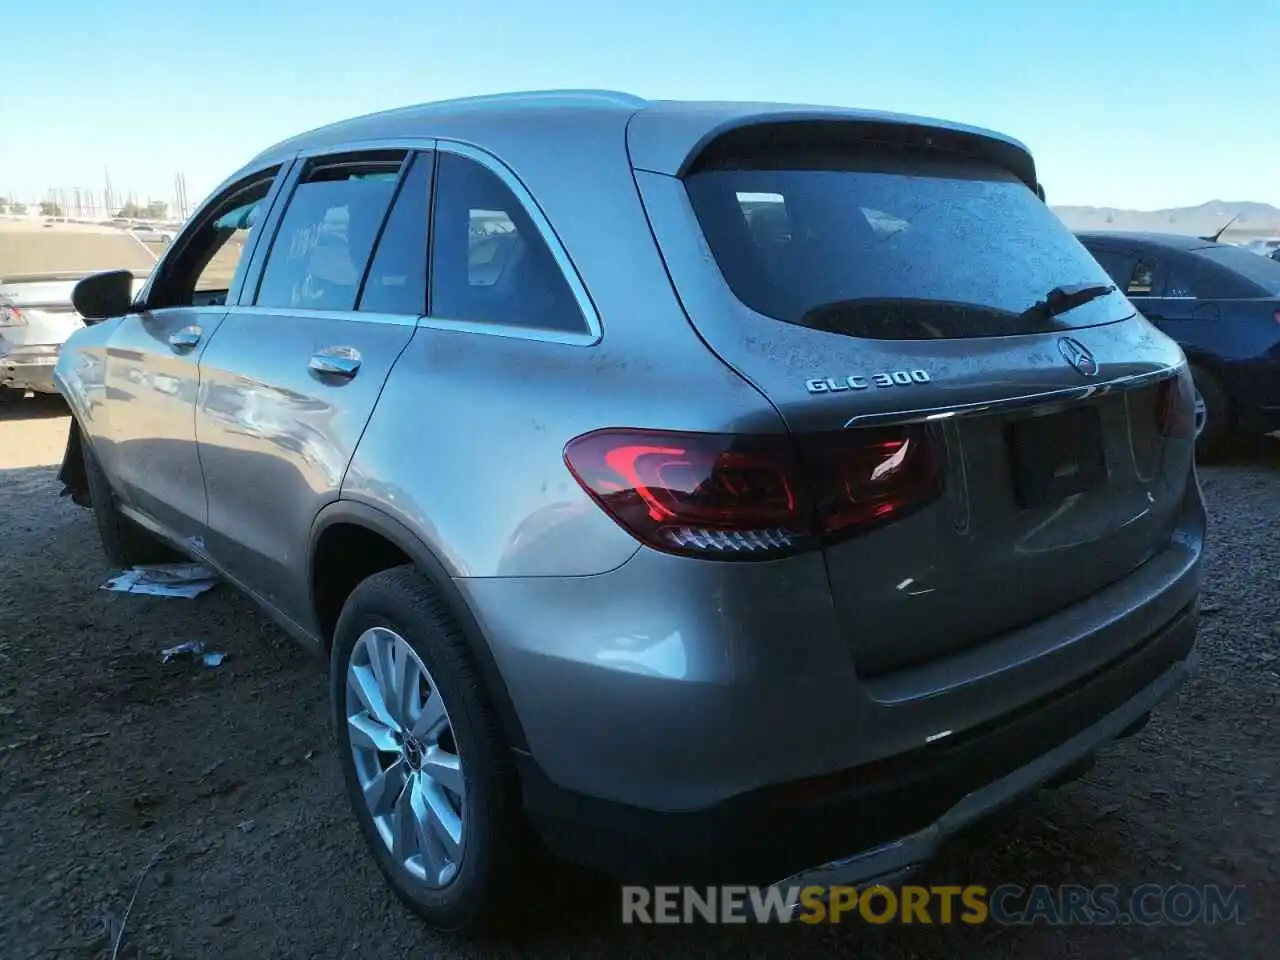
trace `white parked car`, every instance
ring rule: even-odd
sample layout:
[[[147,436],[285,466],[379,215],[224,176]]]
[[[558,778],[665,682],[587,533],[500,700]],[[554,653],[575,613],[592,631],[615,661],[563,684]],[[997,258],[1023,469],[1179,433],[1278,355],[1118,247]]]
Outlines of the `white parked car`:
[[[128,232],[137,239],[143,242],[166,244],[172,243],[175,232],[149,224],[135,224],[128,227]]]
[[[1268,258],[1274,253],[1280,250],[1280,237],[1271,237],[1269,238],[1255,238],[1241,245],[1245,249]]]

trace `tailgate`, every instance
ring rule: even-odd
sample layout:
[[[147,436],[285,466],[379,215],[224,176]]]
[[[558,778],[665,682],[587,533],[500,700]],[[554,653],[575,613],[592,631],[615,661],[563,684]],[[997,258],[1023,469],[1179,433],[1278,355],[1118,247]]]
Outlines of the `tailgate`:
[[[637,181],[657,239],[689,318],[709,347],[764,394],[782,414],[802,451],[815,435],[865,447],[854,458],[811,460],[814,470],[838,471],[856,460],[863,472],[855,483],[842,475],[815,479],[863,498],[890,521],[851,527],[825,547],[831,589],[860,672],[870,676],[933,658],[1048,615],[1122,577],[1163,548],[1175,527],[1192,465],[1189,382],[1180,348],[1140,317],[1088,253],[1018,176],[986,159],[921,147],[865,143],[825,128],[808,138],[795,126],[732,135],[722,150],[714,140],[681,179],[638,170]],[[903,487],[919,504],[894,502],[896,472],[915,486]],[[937,490],[920,482],[922,471],[937,470]],[[864,470],[872,447],[884,461]]]

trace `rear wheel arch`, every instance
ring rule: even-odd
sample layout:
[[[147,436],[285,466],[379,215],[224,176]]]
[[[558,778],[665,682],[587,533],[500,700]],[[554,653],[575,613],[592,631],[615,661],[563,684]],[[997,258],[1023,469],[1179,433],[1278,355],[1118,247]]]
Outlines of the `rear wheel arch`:
[[[1217,356],[1196,351],[1186,352],[1188,364],[1193,376],[1197,373],[1209,374],[1231,404],[1233,416],[1239,402],[1231,385],[1230,378],[1225,371],[1225,365]]]
[[[1200,457],[1211,459],[1220,454],[1237,427],[1239,412],[1239,402],[1215,358],[1194,354],[1188,354],[1188,363],[1194,381],[1198,399],[1204,403],[1207,411],[1207,419],[1203,432],[1197,439],[1197,450]]]
[[[308,554],[310,600],[318,636],[326,652],[331,648],[333,632],[345,601],[355,587],[368,576],[396,566],[412,564],[426,580],[465,637],[498,715],[508,746],[525,751],[528,744],[502,675],[475,616],[438,556],[400,521],[378,509],[351,501],[338,501],[322,508],[313,525]]]

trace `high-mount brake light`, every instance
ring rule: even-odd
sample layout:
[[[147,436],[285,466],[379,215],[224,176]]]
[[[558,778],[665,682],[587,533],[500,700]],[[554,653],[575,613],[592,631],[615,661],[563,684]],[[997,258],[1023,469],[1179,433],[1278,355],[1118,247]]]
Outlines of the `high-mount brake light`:
[[[1158,387],[1156,410],[1160,435],[1172,439],[1195,439],[1195,409],[1194,398],[1190,384],[1184,376],[1178,375],[1161,381]]]
[[[902,517],[936,499],[941,492],[941,480],[930,439],[923,426],[813,434],[795,441],[787,435],[727,435],[631,429],[606,429],[580,436],[565,447],[565,463],[586,492],[618,523],[645,544],[672,554],[727,559],[764,559],[790,554],[853,536]]]

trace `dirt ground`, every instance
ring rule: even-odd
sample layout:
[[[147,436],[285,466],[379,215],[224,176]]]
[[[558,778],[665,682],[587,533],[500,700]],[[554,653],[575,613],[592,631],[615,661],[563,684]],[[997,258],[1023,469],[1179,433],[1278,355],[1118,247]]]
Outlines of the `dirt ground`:
[[[20,221],[0,219],[0,278],[22,274],[71,271],[88,272],[110,269],[150,269],[163,248],[157,244],[143,244],[117,228],[69,223],[50,223],[46,226],[42,221]]]
[[[544,919],[523,945],[475,947],[426,932],[385,890],[347,810],[328,736],[322,668],[225,585],[192,601],[120,595],[98,589],[107,575],[89,512],[58,498],[55,474],[68,421],[58,401],[30,401],[0,408],[0,952],[9,958],[110,956],[121,919],[127,915],[120,956],[195,958],[590,956],[735,957],[754,956],[1190,958],[1272,956],[1280,931],[1280,823],[1276,818],[1280,755],[1276,717],[1280,674],[1280,443],[1271,441],[1201,475],[1214,522],[1200,672],[1137,738],[1115,745],[1084,781],[1038,795],[950,845],[928,880],[986,884],[1219,884],[1246,887],[1246,921],[1241,925],[1077,927],[871,927],[858,921],[835,927],[623,927],[615,888],[583,877],[558,878]],[[160,649],[190,639],[228,655],[221,667],[160,662]]]

